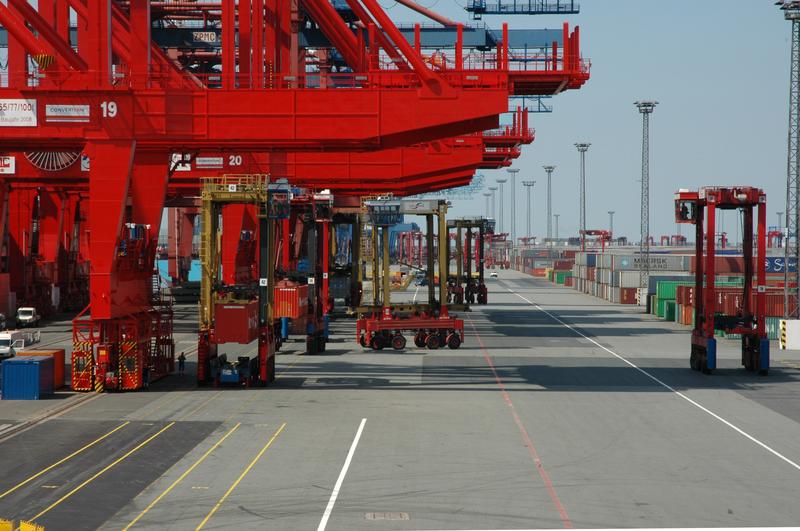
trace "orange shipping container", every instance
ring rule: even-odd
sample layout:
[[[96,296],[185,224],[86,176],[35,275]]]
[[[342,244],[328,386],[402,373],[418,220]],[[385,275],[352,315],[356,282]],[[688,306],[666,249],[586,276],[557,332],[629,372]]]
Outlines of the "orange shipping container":
[[[299,284],[288,280],[277,282],[274,292],[274,316],[278,318],[286,317],[295,319],[306,315],[308,303],[308,286]]]
[[[16,352],[16,356],[20,357],[25,356],[48,356],[53,358],[53,374],[54,380],[53,385],[53,389],[59,389],[65,385],[65,349],[54,349],[52,350],[25,350]]]

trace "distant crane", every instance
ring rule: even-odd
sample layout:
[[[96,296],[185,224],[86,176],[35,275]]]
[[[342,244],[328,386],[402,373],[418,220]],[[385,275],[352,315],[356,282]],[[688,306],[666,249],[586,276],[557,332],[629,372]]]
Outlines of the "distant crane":
[[[576,14],[580,12],[579,4],[573,0],[468,0],[465,9],[473,14],[473,18],[477,20],[481,19],[482,15],[526,15],[567,14]]]

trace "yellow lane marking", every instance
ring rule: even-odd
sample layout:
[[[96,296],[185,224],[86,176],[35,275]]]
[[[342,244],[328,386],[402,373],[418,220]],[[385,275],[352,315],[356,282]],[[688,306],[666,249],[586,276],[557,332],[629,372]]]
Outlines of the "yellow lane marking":
[[[241,423],[238,423],[230,430],[210,448],[182,474],[166,489],[157,497],[122,530],[126,531],[132,527],[150,510],[163,498],[170,492],[180,483],[218,447],[236,430],[240,427]]]
[[[175,424],[174,420],[160,430],[138,445],[86,480],[46,508],[30,519],[34,521],[38,519],[63,502],[87,485],[121,462],[156,438]]]
[[[11,488],[0,494],[0,500],[23,486],[76,456],[100,442],[130,423],[128,420],[105,434],[65,457],[33,475]]]
[[[272,436],[236,480],[228,489],[222,497],[208,514],[196,528],[195,531],[198,531],[203,528],[210,519],[217,511],[232,492],[249,472],[278,436],[279,436],[286,426],[286,422],[284,422]]]

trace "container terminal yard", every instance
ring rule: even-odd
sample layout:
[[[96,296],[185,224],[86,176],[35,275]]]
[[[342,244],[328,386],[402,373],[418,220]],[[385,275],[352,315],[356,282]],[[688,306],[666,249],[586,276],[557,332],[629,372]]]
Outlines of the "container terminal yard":
[[[800,272],[800,2],[786,0],[764,5],[642,1],[502,0],[219,0],[7,0],[0,13],[0,530],[186,529],[371,530],[508,530],[574,528],[795,528],[800,525]]]

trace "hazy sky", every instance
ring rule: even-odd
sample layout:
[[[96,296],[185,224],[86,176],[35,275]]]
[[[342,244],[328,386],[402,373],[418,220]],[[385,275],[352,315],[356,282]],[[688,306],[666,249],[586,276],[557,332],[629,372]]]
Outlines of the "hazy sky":
[[[518,175],[517,232],[520,237],[525,229],[525,207],[521,179],[535,178],[534,235],[545,234],[545,175],[542,164],[556,164],[553,191],[553,211],[560,214],[560,236],[575,235],[578,227],[579,156],[573,144],[579,140],[593,143],[587,155],[587,228],[608,228],[608,210],[615,210],[615,232],[638,241],[639,228],[641,153],[641,117],[632,103],[639,99],[657,99],[660,103],[651,119],[651,235],[674,233],[672,195],[677,188],[695,188],[706,185],[751,185],[763,187],[767,194],[770,225],[777,225],[775,212],[785,211],[790,26],[772,0],[582,0],[580,15],[484,17],[486,24],[498,28],[505,18],[512,28],[557,28],[565,20],[581,26],[582,55],[592,61],[591,79],[579,90],[553,97],[554,113],[532,115],[537,139],[513,165],[521,169]],[[419,0],[421,4],[457,20],[471,22],[470,15],[460,7],[466,0]],[[452,211],[456,217],[485,211],[485,199],[481,194],[473,201],[457,203]],[[416,21],[415,14],[389,0],[380,0],[394,21]],[[734,237],[734,216],[727,214],[725,230]],[[492,181],[504,171],[484,171],[487,181]],[[511,193],[506,185],[506,214],[508,218]]]

